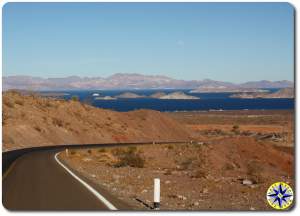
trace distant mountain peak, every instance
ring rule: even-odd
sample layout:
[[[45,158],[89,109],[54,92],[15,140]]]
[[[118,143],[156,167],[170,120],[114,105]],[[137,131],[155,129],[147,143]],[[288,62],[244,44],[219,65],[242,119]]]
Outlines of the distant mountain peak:
[[[101,89],[162,89],[167,88],[178,89],[215,88],[282,88],[293,87],[294,83],[286,80],[276,81],[260,80],[262,81],[251,81],[240,84],[236,84],[229,82],[216,81],[211,79],[197,80],[181,80],[175,79],[162,75],[146,75],[135,73],[116,73],[106,78],[98,77],[88,77],[72,76],[56,78],[45,78],[22,75],[23,76],[3,76],[3,90],[13,89],[34,90],[78,90]]]

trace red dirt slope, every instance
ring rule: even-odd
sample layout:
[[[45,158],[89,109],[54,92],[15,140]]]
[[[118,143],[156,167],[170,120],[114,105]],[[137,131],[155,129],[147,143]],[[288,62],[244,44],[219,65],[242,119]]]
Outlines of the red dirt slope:
[[[32,95],[22,95],[17,92],[7,92],[3,94],[3,151],[27,147],[36,146],[68,144],[108,143],[125,142],[179,141],[189,140],[189,133],[187,129],[175,120],[160,112],[148,110],[141,110],[122,113],[109,110],[100,109],[75,101],[67,101],[40,97]]]

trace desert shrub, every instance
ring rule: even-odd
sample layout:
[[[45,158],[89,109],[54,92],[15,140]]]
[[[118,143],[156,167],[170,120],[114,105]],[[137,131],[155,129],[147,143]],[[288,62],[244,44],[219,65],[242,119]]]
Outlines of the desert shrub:
[[[247,165],[247,174],[250,179],[255,183],[262,183],[264,180],[262,176],[263,169],[262,165],[257,162],[259,161],[250,161]]]
[[[220,129],[216,129],[214,130],[215,134],[217,134],[218,135],[223,133],[224,132]]]
[[[92,154],[92,150],[90,149],[88,149],[87,152],[88,154]]]
[[[24,101],[19,99],[18,99],[14,101],[16,102],[15,103],[22,106],[24,105]]]
[[[197,151],[203,147],[205,143],[203,142],[196,142],[191,145],[194,149],[195,147],[196,152]]]
[[[233,125],[232,130],[238,130],[239,129],[239,125]]]
[[[45,103],[45,106],[48,107],[52,107],[52,105],[50,101],[48,99]]]
[[[112,123],[105,123],[105,126],[109,127],[112,126]]]
[[[212,136],[222,135],[226,135],[226,132],[220,129],[208,129],[206,130],[201,130],[200,133],[201,134]]]
[[[12,108],[14,107],[14,103],[10,100],[5,98],[3,101],[3,102],[7,107]]]
[[[164,175],[172,175],[172,171],[169,169],[165,171]]]
[[[65,122],[65,126],[69,127],[70,125],[71,127],[71,123],[69,122]]]
[[[174,149],[174,146],[173,145],[169,145],[166,147],[170,150]]]
[[[26,117],[26,113],[24,112],[22,112],[21,115],[22,118],[25,118]]]
[[[239,125],[233,125],[232,130],[230,131],[235,132],[239,132]]]
[[[39,126],[34,126],[34,129],[39,132],[43,131],[42,130]]]
[[[98,150],[99,153],[103,153],[107,151],[106,150],[105,148],[102,148]]]
[[[120,155],[124,154],[124,149],[120,148],[115,148],[111,150],[111,152],[114,156],[118,157]]]
[[[186,170],[189,169],[192,164],[192,163],[194,159],[192,158],[189,158],[185,159],[183,161],[179,162],[180,167],[182,170]]]
[[[195,171],[191,176],[193,178],[206,178],[208,174],[206,170],[202,169],[199,169]]]
[[[115,164],[115,167],[122,167],[127,166],[139,168],[143,168],[144,166],[144,159],[137,153],[133,153],[135,154],[126,154],[122,157],[118,159],[120,160]]]
[[[235,168],[233,164],[227,163],[225,163],[223,167],[223,170],[234,170],[234,168]]]
[[[236,134],[240,134],[239,125],[233,125],[232,130],[231,131]]]
[[[104,154],[105,155],[103,155],[96,157],[96,161],[101,163],[105,163],[106,166],[112,166],[112,162],[111,161],[109,156],[108,158],[108,156]]]
[[[74,150],[70,150],[70,154],[73,155],[77,154],[76,153],[76,150],[72,149]]]
[[[112,150],[113,155],[117,156],[117,157],[124,154],[131,154],[136,153],[137,149],[135,146],[130,146],[126,148],[122,147],[124,148],[116,148]]]
[[[62,120],[57,118],[53,118],[52,120],[54,125],[61,127],[63,126],[63,121]]]
[[[254,132],[252,132],[248,130],[247,131],[243,131],[241,134],[244,136],[249,136],[257,134]]]
[[[123,149],[119,148],[113,150],[112,152],[118,159],[118,160],[114,165],[114,167],[123,167],[127,166],[139,168],[143,168],[145,163],[145,162],[140,153],[136,151],[136,147],[128,147],[127,149]]]
[[[137,147],[133,146],[131,146],[127,148],[127,151],[130,153],[135,153],[137,151]]]
[[[3,112],[2,113],[2,125],[5,125],[8,118],[8,115]]]
[[[73,95],[71,98],[72,101],[79,101],[79,97],[77,95]]]

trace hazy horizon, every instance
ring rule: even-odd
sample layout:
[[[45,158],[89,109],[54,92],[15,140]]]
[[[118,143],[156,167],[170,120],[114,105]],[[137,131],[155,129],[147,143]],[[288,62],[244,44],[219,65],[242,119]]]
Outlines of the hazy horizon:
[[[6,3],[3,9],[3,76],[23,75],[46,78],[52,78],[73,76],[88,77],[108,77],[117,73],[136,73],[144,75],[160,75],[182,80],[198,80],[209,79],[237,83],[265,80],[273,81],[284,80],[294,81],[294,8],[288,3]]]
[[[214,79],[207,78],[199,79],[177,79],[173,77],[165,75],[155,74],[151,74],[147,75],[139,73],[116,73],[106,76],[88,76],[72,75],[62,76],[52,77],[40,76],[22,75],[13,75],[1,76],[4,77],[23,77],[21,76],[28,77],[32,77],[44,79],[61,79],[73,77],[86,78],[92,79],[93,78],[100,78],[107,79],[112,76],[117,75],[137,75],[148,76],[163,77],[163,76],[176,80],[193,81],[193,80],[197,81],[210,80],[214,81],[227,82],[235,84],[239,84],[247,82],[251,82],[268,81],[272,82],[285,81],[294,82],[294,80],[252,80],[248,80],[241,82],[226,81]]]

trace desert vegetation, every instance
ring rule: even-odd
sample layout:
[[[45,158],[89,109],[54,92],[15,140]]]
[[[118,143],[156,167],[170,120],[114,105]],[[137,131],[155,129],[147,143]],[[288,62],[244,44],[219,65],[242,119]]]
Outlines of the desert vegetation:
[[[167,113],[173,118],[187,127],[191,130],[193,137],[203,140],[217,139],[225,137],[252,137],[259,141],[270,141],[279,146],[287,146],[291,147],[294,146],[294,112],[291,110],[263,110],[246,110],[242,111],[204,112],[193,112],[171,113]]]
[[[209,142],[197,142],[177,144],[151,144],[140,146],[130,146],[105,148],[77,149],[75,154],[67,156],[63,152],[60,157],[71,167],[89,178],[132,206],[137,209],[148,209],[140,201],[151,206],[153,197],[153,178],[161,178],[161,209],[197,209],[206,210],[210,209],[217,210],[225,209],[246,210],[257,210],[270,209],[264,199],[266,188],[275,181],[285,181],[294,186],[293,161],[292,155],[274,147],[269,143],[262,143],[252,138],[246,137],[232,138],[228,137],[221,141],[217,140]],[[274,166],[277,162],[281,161],[279,166]]]
[[[138,153],[136,147],[129,147],[127,148],[118,148],[113,150],[113,155],[117,158],[117,162],[112,166],[117,167],[123,167],[127,166],[139,168],[143,168],[145,162],[139,151]]]

